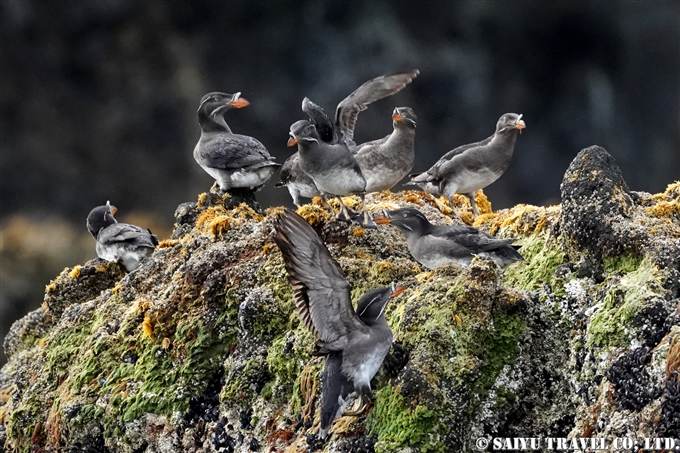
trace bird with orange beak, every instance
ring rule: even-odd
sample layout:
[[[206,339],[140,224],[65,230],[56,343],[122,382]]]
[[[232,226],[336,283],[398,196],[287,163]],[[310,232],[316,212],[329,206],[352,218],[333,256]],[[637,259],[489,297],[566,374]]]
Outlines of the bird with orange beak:
[[[197,163],[210,175],[215,179],[221,191],[228,191],[232,189],[246,189],[255,191],[262,187],[279,165],[274,160],[262,143],[252,137],[233,133],[224,119],[226,112],[234,108],[238,109],[248,106],[249,102],[240,96],[240,93],[230,94],[218,92],[207,93],[201,100],[198,111],[198,121],[201,128],[201,136],[194,149],[193,155]]]
[[[424,190],[435,195],[442,195],[450,199],[453,207],[453,196],[457,193],[465,194],[469,199],[475,217],[479,214],[475,201],[475,192],[486,187],[496,181],[507,169],[513,154],[517,137],[526,126],[521,114],[506,113],[498,120],[495,133],[486,139],[478,142],[458,147],[450,151],[443,156],[426,172],[411,175],[411,181],[407,184],[419,186]]]
[[[371,381],[381,366],[392,344],[393,335],[384,315],[388,302],[401,294],[405,288],[394,285],[369,291],[359,299],[356,310],[352,307],[351,294],[351,285],[319,236],[305,220],[290,209],[276,219],[274,239],[282,253],[298,314],[302,322],[316,337],[316,354],[327,356],[322,376],[321,427],[317,437],[325,439],[333,421],[343,414],[352,397],[359,396],[363,402],[371,396]],[[360,415],[365,405],[359,410],[344,415]]]

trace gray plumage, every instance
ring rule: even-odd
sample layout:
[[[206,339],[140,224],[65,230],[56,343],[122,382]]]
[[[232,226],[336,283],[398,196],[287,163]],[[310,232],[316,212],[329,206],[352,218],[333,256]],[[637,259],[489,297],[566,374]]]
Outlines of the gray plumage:
[[[300,197],[311,198],[322,195],[312,179],[305,173],[301,169],[299,163],[299,154],[297,151],[285,161],[280,171],[280,181],[274,186],[279,187],[287,187],[294,204],[298,207],[301,207]]]
[[[241,108],[250,104],[246,100],[240,97],[240,93],[232,94],[215,92],[206,94],[202,99],[198,111],[198,118],[201,129],[201,136],[194,149],[193,155],[197,163],[216,180],[223,192],[233,188],[245,188],[255,190],[259,189],[268,180],[279,165],[260,142],[252,137],[233,133],[224,119],[224,114],[232,108]]]
[[[486,187],[497,180],[505,171],[508,167],[512,157],[517,136],[520,131],[526,127],[521,115],[510,113],[502,115],[497,124],[495,133],[490,137],[482,141],[462,146],[448,152],[426,172],[412,175],[409,184],[420,186],[424,190],[435,195],[443,195],[453,201],[453,196],[457,193],[465,194],[470,199],[474,214],[479,215],[474,198],[475,192]]]
[[[366,182],[366,193],[377,192],[390,189],[405,177],[414,166],[414,150],[415,134],[417,117],[410,107],[396,107],[393,113],[393,133],[381,139],[367,142],[357,146],[355,156],[359,164]]]
[[[359,113],[367,108],[369,104],[400,91],[408,85],[413,79],[419,75],[419,71],[415,69],[410,71],[396,74],[379,76],[364,83],[339,103],[336,109],[333,123],[321,107],[305,98],[302,104],[302,109],[308,116],[317,129],[322,140],[331,143],[344,142],[353,152],[356,145],[353,140],[356,122]]]
[[[106,205],[94,208],[88,215],[86,223],[88,230],[96,240],[96,251],[99,258],[110,261],[120,262],[129,273],[140,265],[142,260],[151,255],[158,244],[158,239],[150,230],[126,223],[118,223],[113,216],[117,209],[107,201]]]
[[[355,395],[371,395],[370,381],[377,372],[392,344],[392,332],[384,317],[384,311],[389,298],[400,294],[404,289],[393,286],[369,291],[360,299],[355,312],[351,302],[351,288],[338,264],[332,257],[321,239],[305,220],[287,208],[284,215],[278,217],[275,224],[276,234],[274,238],[282,253],[292,289],[299,316],[303,324],[316,336],[318,354],[328,355],[323,381],[322,422],[320,437],[325,438],[332,421],[342,414],[347,401]]]
[[[383,216],[376,217],[375,221],[379,223],[390,223],[398,227],[405,234],[409,250],[414,259],[427,268],[433,268],[443,265],[454,263],[466,267],[475,255],[491,257],[499,266],[504,267],[517,261],[524,261],[523,257],[518,253],[512,245],[517,239],[499,239],[473,227],[446,225],[439,226],[431,224],[421,212],[413,208],[403,208],[390,211],[385,211]]]

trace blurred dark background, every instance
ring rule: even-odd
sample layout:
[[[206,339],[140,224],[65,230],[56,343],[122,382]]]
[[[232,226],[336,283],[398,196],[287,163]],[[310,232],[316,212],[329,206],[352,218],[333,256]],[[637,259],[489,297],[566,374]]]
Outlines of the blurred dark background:
[[[680,2],[591,2],[411,1],[160,1],[59,1],[3,0],[0,4],[1,218],[0,333],[3,339],[13,319],[40,305],[44,287],[60,270],[95,256],[93,240],[83,226],[89,209],[110,199],[119,209],[118,219],[150,227],[161,236],[170,235],[175,207],[209,188],[213,181],[192,159],[192,149],[200,134],[195,114],[201,96],[209,91],[242,92],[251,107],[227,113],[227,121],[235,132],[256,136],[282,164],[291,151],[285,147],[290,124],[303,117],[299,106],[304,95],[333,112],[336,104],[363,82],[377,75],[418,68],[422,75],[398,95],[377,102],[360,115],[355,138],[362,142],[389,134],[393,107],[410,105],[418,115],[416,170],[426,170],[444,151],[491,135],[501,113],[523,113],[528,128],[518,140],[512,164],[500,180],[485,190],[496,210],[522,202],[541,205],[559,203],[559,184],[570,161],[582,148],[599,143],[615,156],[631,189],[658,193],[680,176]],[[291,204],[287,191],[273,188],[273,180],[258,196],[262,206]]]

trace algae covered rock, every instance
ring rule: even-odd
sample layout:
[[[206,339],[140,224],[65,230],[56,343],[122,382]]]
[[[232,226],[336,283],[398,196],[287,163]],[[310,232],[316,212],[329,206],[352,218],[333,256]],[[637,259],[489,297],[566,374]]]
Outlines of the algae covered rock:
[[[390,303],[386,314],[396,340],[373,384],[375,398],[372,407],[359,417],[342,417],[334,424],[328,443],[316,441],[322,358],[311,355],[315,338],[299,323],[281,255],[272,240],[273,220],[282,208],[258,211],[230,197],[211,192],[177,208],[175,230],[137,270],[126,275],[116,263],[93,262],[64,271],[46,289],[45,305],[16,323],[3,343],[10,360],[0,373],[0,440],[8,451],[169,452],[327,451],[332,452],[441,452],[473,450],[479,437],[678,437],[680,352],[680,183],[671,184],[665,193],[652,195],[630,191],[610,155],[599,146],[583,150],[569,168],[562,184],[563,205],[544,208],[522,205],[493,213],[482,192],[476,196],[482,215],[472,218],[466,197],[455,197],[455,205],[421,192],[380,193],[367,196],[368,211],[416,206],[434,223],[468,223],[500,237],[516,237],[526,261],[501,270],[492,260],[476,257],[467,269],[449,265],[428,272],[412,260],[400,231],[390,225],[371,230],[332,220],[319,201],[297,210],[321,236],[351,282],[355,300],[367,290],[394,282],[409,289]]]

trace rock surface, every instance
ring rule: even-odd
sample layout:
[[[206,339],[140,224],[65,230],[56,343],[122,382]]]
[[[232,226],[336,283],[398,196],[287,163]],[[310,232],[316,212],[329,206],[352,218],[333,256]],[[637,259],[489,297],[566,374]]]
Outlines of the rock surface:
[[[473,450],[478,437],[617,437],[680,437],[680,183],[671,184],[663,194],[631,193],[613,159],[602,147],[583,149],[568,169],[561,187],[563,204],[547,208],[523,205],[493,213],[483,193],[476,200],[483,214],[474,220],[464,196],[455,205],[419,192],[380,193],[368,197],[369,210],[418,207],[435,223],[469,223],[501,237],[518,237],[527,261],[501,270],[489,259],[476,258],[466,270],[451,265],[427,272],[410,257],[403,236],[392,226],[369,230],[331,220],[322,206],[310,203],[298,211],[318,231],[353,284],[353,296],[393,281],[410,289],[388,305],[387,318],[396,336],[394,345],[374,383],[375,403],[363,416],[339,418],[327,443],[317,443],[320,358],[309,355],[315,340],[298,321],[281,256],[271,238],[276,207],[260,213],[243,204],[235,207],[216,194],[202,194],[196,202],[178,206],[175,231],[138,270],[126,275],[116,263],[90,262],[65,271],[46,288],[45,305],[16,323],[3,343],[10,360],[0,373],[0,441],[8,451],[171,452],[327,451],[332,452],[437,452]]]

